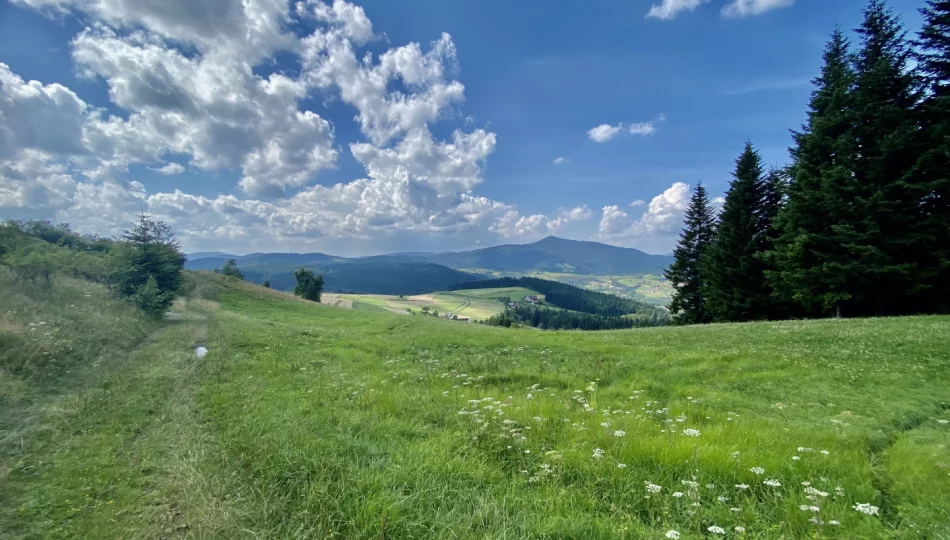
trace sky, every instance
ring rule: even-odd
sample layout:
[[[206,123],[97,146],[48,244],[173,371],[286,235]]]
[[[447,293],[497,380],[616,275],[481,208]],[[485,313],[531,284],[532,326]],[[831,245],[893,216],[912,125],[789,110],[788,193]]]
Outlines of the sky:
[[[674,248],[691,189],[700,181],[719,197],[728,187],[735,158],[751,140],[769,166],[787,163],[791,129],[801,126],[825,41],[837,23],[850,30],[860,23],[863,0],[651,0],[559,2],[528,0],[371,0],[353,3],[335,0],[0,0],[0,218],[62,221],[83,232],[114,236],[143,211],[172,225],[186,251],[267,252],[320,252],[351,256],[403,251],[465,250],[507,243],[527,243],[551,234],[668,254]],[[910,33],[918,30],[923,0],[891,0]]]

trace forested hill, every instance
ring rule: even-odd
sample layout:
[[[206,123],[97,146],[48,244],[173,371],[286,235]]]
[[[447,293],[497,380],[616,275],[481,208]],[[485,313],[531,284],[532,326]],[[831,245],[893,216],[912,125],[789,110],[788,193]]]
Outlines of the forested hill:
[[[593,291],[554,281],[528,277],[515,278],[511,277],[462,283],[452,286],[449,290],[483,289],[490,288],[524,287],[544,295],[547,303],[564,309],[606,317],[618,317],[632,314],[656,316],[661,319],[665,319],[666,311],[656,306],[630,299]]]

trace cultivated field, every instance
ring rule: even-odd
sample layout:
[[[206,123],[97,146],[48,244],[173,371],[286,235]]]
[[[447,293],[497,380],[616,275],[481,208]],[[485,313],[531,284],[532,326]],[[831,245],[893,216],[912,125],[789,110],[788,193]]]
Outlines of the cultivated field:
[[[149,324],[97,287],[64,280],[48,291],[12,284],[0,274],[1,387],[0,537],[19,538],[657,538],[947,538],[950,528],[950,317],[770,323],[583,333],[503,329],[321,306],[219,276],[198,276],[197,299],[177,304],[173,321]],[[198,343],[211,349],[201,361],[192,352]]]
[[[390,295],[350,294],[324,294],[321,303],[332,306],[365,311],[385,311],[400,314],[420,313],[424,308],[443,314],[451,313],[461,317],[468,317],[475,321],[484,320],[504,311],[504,305],[497,300],[508,296],[513,301],[522,301],[525,296],[538,294],[532,290],[522,288],[497,288],[453,291],[403,297]]]
[[[669,304],[673,290],[669,283],[661,276],[653,275],[585,275],[550,272],[529,272],[516,274],[520,276],[533,277],[561,282],[587,289],[627,297],[652,304],[665,306]],[[488,270],[474,268],[465,271],[498,277],[503,277],[510,274]]]

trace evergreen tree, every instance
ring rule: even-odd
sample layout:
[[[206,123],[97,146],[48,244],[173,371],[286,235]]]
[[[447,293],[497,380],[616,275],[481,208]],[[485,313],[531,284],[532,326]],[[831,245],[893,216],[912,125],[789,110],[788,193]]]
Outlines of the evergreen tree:
[[[774,251],[776,238],[780,235],[778,216],[785,203],[788,186],[789,172],[787,168],[771,168],[762,181],[761,186],[761,195],[758,219],[758,235],[756,243],[757,257],[763,266],[763,271],[766,275],[776,269],[775,262],[769,255]],[[788,303],[773,294],[771,283],[767,279],[756,302],[767,319],[787,319],[791,313]]]
[[[922,190],[920,233],[927,247],[918,252],[921,257],[922,279],[930,286],[920,307],[929,311],[950,311],[950,253],[950,0],[930,0],[922,11],[924,26],[918,37],[918,64],[926,82],[927,97],[920,106],[918,117],[921,123],[922,142],[925,149],[914,168]]]
[[[674,261],[664,274],[675,290],[668,308],[676,324],[695,324],[708,323],[710,319],[705,307],[705,301],[700,264],[705,252],[714,239],[716,220],[713,210],[710,205],[706,189],[700,182],[692,195],[685,217],[685,227],[674,253]]]
[[[238,267],[235,259],[229,259],[223,266],[220,273],[226,276],[233,277],[241,280],[245,279],[243,274]]]
[[[747,142],[743,152],[736,162],[734,177],[727,192],[723,209],[720,215],[715,240],[707,251],[701,266],[701,272],[705,277],[707,308],[713,321],[743,321],[767,318],[768,312],[761,302],[767,290],[762,262],[758,258],[758,244],[761,238],[762,183],[763,169],[760,157],[751,142]]]
[[[315,276],[311,269],[301,268],[295,271],[296,285],[294,294],[308,300],[319,303],[321,299],[322,291],[324,284],[324,279],[322,275]]]
[[[266,288],[271,288],[271,285],[269,280],[265,280],[262,285]]]
[[[122,295],[138,300],[140,306],[154,316],[161,316],[171,304],[184,283],[183,271],[186,258],[182,252],[170,226],[161,221],[155,221],[142,213],[138,222],[129,230],[124,233],[123,238],[130,248],[123,254],[128,258],[129,268],[120,279],[119,291]]]
[[[819,316],[840,311],[842,304],[851,299],[852,282],[851,265],[861,263],[851,260],[836,229],[840,224],[861,218],[854,201],[849,199],[848,186],[851,182],[856,145],[853,133],[854,109],[852,94],[855,76],[850,64],[849,44],[840,28],[836,28],[824,50],[821,74],[813,82],[814,86],[809,105],[808,120],[800,132],[793,133],[794,144],[790,151],[794,162],[789,171],[792,178],[787,190],[787,199],[776,221],[775,249],[764,258],[771,267],[767,273],[774,295],[779,301],[798,306],[804,315]]]
[[[919,225],[919,204],[923,194],[913,170],[919,155],[917,143],[918,130],[915,109],[919,96],[917,78],[906,68],[911,58],[911,51],[898,18],[887,8],[883,0],[870,0],[864,11],[864,20],[858,31],[862,46],[854,58],[855,82],[853,94],[854,114],[853,130],[857,147],[852,179],[848,183],[846,196],[857,211],[856,219],[841,224],[836,228],[852,262],[848,272],[856,278],[849,303],[851,315],[881,315],[911,312],[917,309],[909,302],[925,288],[918,263],[918,250],[926,248],[917,232]]]

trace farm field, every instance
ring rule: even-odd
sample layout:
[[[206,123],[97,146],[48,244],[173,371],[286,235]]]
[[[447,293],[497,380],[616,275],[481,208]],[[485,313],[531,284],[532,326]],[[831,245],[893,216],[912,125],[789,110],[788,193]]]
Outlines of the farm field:
[[[769,323],[582,333],[503,329],[388,313],[329,308],[219,276],[198,275],[195,298],[177,303],[171,321],[153,324],[139,318],[99,287],[68,280],[46,290],[15,287],[0,274],[3,409],[0,413],[0,535],[4,538],[659,538],[944,538],[950,535],[950,403],[950,317],[933,317]],[[201,361],[193,356],[197,343],[211,350]]]
[[[338,294],[328,293],[324,294],[321,303],[332,306],[365,311],[386,311],[399,314],[408,314],[412,312],[421,312],[423,308],[443,314],[452,313],[460,317],[468,317],[475,321],[484,320],[504,311],[504,305],[498,300],[507,296],[514,301],[522,301],[525,296],[538,294],[526,288],[513,288],[481,289],[431,293],[423,295],[406,296],[359,294]]]
[[[669,303],[673,290],[669,283],[662,276],[645,274],[639,275],[586,275],[551,272],[532,272],[512,274],[476,268],[464,270],[470,272],[495,277],[516,276],[533,277],[556,281],[595,291],[628,297],[637,300],[657,305],[665,306]]]

